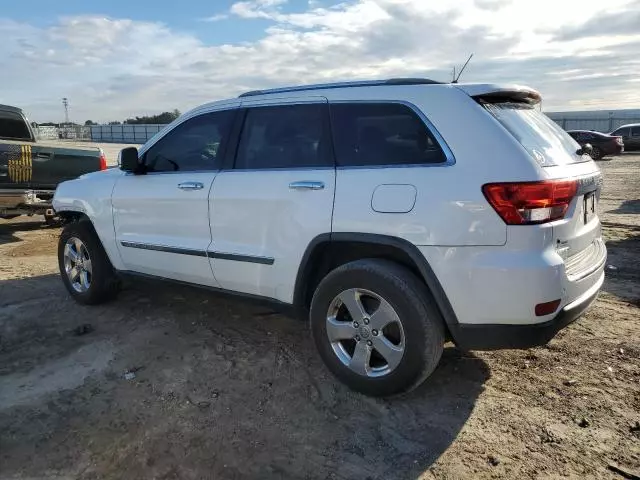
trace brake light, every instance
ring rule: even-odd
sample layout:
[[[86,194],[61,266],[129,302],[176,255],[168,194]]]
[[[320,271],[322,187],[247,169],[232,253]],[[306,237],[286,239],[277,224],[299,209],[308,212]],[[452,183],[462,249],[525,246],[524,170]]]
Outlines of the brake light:
[[[507,225],[523,225],[540,224],[563,218],[567,211],[571,201],[576,194],[578,185],[576,180],[554,180],[552,181],[503,183],[486,184],[482,187],[484,195],[495,210]]]
[[[621,136],[617,136],[613,138],[615,139],[615,142],[619,145],[623,145],[623,138]]]
[[[106,157],[103,151],[100,151],[99,164],[99,168],[101,171],[107,169],[107,166]]]

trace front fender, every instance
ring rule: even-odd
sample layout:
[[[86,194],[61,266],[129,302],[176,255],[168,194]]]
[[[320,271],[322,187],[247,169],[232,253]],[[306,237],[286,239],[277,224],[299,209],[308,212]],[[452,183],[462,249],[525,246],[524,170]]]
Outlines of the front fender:
[[[115,240],[112,205],[111,199],[113,190],[117,181],[124,173],[115,169],[85,175],[79,178],[59,184],[55,192],[52,204],[55,211],[59,213],[64,212],[77,212],[86,215],[92,223],[95,230],[112,264],[116,270],[123,270],[123,266]]]

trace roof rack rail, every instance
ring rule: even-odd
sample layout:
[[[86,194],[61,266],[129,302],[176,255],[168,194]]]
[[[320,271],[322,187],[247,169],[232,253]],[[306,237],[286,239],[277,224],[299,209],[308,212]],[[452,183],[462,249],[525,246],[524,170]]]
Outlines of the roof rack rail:
[[[422,78],[393,78],[384,80],[370,80],[346,82],[342,82],[319,84],[314,84],[279,88],[260,90],[249,91],[241,94],[239,98],[261,95],[305,91],[339,88],[361,87],[368,86],[399,85],[429,85],[442,83],[430,79]]]

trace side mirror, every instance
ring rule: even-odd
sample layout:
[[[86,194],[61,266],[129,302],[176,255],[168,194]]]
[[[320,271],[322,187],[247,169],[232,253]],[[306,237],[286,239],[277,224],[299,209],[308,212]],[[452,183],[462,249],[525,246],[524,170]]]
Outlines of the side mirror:
[[[137,148],[133,147],[129,147],[122,149],[120,153],[119,152],[118,162],[120,169],[126,172],[136,173],[140,173],[140,169],[141,165],[139,160]]]

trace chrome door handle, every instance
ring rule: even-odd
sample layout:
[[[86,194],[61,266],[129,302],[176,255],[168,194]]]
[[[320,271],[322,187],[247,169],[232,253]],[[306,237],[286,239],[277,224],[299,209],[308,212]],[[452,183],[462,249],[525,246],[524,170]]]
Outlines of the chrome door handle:
[[[325,188],[324,182],[314,181],[297,181],[289,184],[289,188],[299,190],[297,189],[320,190]]]
[[[204,188],[203,184],[199,182],[185,182],[178,184],[178,188],[184,190],[199,190]]]

